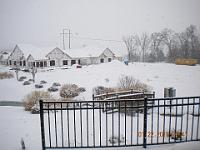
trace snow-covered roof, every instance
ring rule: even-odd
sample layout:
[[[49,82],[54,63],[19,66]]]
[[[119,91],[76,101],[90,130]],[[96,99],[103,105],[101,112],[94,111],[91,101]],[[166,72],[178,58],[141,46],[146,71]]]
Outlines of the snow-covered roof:
[[[46,59],[46,55],[52,50],[56,47],[45,48],[41,48],[34,46],[30,44],[17,44],[17,45],[19,48],[24,54],[24,55],[26,58],[31,54],[35,60]]]
[[[2,54],[2,55],[4,59],[9,59],[7,58],[11,55],[9,53],[7,54]]]
[[[105,50],[108,48],[109,49],[113,52],[115,56],[121,56],[125,55],[121,52],[119,52],[121,51],[116,49],[112,49],[109,47],[97,47],[91,46],[88,46],[84,47],[75,49],[65,50],[63,51],[69,55],[69,56],[74,57],[99,57],[104,51]]]

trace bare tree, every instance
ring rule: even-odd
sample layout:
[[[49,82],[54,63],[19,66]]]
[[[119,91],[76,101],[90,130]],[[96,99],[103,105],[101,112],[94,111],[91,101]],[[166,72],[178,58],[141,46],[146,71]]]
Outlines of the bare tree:
[[[37,69],[34,67],[31,68],[31,72],[33,79],[34,84],[35,82],[35,74],[37,73]]]
[[[174,31],[170,29],[164,28],[166,29],[163,29],[161,33],[163,37],[163,40],[162,40],[167,47],[168,49],[168,60],[169,62],[173,62],[175,60],[177,53],[178,48],[177,37]]]
[[[136,36],[135,35],[131,35],[127,37],[123,37],[123,41],[124,41],[128,51],[128,57],[129,61],[133,61],[136,56],[137,58],[137,50],[136,52],[137,48],[137,43]]]
[[[163,50],[163,44],[162,40],[163,42],[163,37],[161,33],[157,32],[153,33],[152,32],[150,39],[151,37],[151,42],[150,47],[151,51],[149,57],[149,61],[153,62],[158,61],[163,61],[164,59],[164,54],[162,48]]]
[[[178,34],[179,39],[180,55],[181,57],[186,58],[198,58],[198,52],[200,48],[200,41],[198,33],[196,26],[192,25],[190,25],[185,31]]]
[[[15,70],[17,82],[19,79],[19,75],[20,67],[17,61],[16,63]]]
[[[148,51],[150,46],[151,40],[148,34],[146,33],[142,33],[142,35],[140,36],[136,36],[136,41],[138,46],[139,46],[142,56],[142,62],[145,62],[146,60],[147,51]]]

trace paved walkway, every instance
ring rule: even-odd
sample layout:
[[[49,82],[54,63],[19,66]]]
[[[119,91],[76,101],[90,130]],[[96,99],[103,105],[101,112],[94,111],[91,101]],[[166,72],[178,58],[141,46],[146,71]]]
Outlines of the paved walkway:
[[[0,106],[23,106],[23,103],[22,102],[14,101],[0,101]]]

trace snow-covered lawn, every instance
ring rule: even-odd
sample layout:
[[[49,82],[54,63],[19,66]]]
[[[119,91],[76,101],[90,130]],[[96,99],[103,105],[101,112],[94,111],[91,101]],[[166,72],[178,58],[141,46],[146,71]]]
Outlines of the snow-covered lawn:
[[[92,88],[99,85],[110,87],[117,86],[117,83],[120,77],[124,75],[130,75],[151,86],[156,93],[156,97],[163,97],[163,91],[165,87],[172,87],[176,88],[177,92],[177,96],[196,96],[200,95],[200,66],[178,66],[174,64],[160,63],[154,63],[156,64],[148,63],[134,63],[127,66],[121,62],[117,61],[111,61],[113,62],[97,65],[85,66],[82,68],[76,69],[78,68],[73,67],[69,69],[55,69],[51,71],[42,70],[38,70],[38,73],[36,75],[36,83],[38,83],[42,80],[46,80],[47,82],[42,90],[47,90],[54,82],[58,82],[62,84],[69,83],[73,83],[86,88],[86,92],[83,93],[78,97],[83,100],[92,100]],[[0,90],[1,94],[0,96],[0,100],[13,101],[22,101],[25,95],[29,93],[35,89],[34,84],[24,86],[22,82],[18,82],[15,77],[11,79],[0,80]],[[19,76],[27,76],[27,80],[32,78],[30,73],[19,72]],[[59,92],[52,93],[55,97],[59,97]],[[8,70],[8,68],[0,67],[0,71]],[[14,75],[16,73],[13,71]]]
[[[62,84],[69,83],[73,83],[86,88],[86,92],[82,93],[77,99],[82,100],[92,100],[92,89],[97,86],[102,85],[100,86],[112,87],[117,86],[118,79],[122,76],[126,75],[130,75],[151,86],[156,93],[156,97],[163,97],[163,91],[165,87],[174,87],[177,91],[177,96],[200,96],[200,66],[178,66],[173,64],[159,63],[152,64],[150,63],[134,63],[127,66],[118,61],[111,61],[113,62],[97,65],[86,66],[78,69],[73,67],[69,69],[64,69],[56,68],[50,71],[44,70],[38,70],[36,77],[36,84],[43,80],[47,81],[47,84],[44,84],[43,90],[47,90],[54,82],[58,82]],[[0,107],[0,149],[5,150],[20,150],[20,142],[22,137],[24,139],[28,150],[41,150],[40,127],[39,115],[34,115],[24,111],[23,107]],[[24,86],[22,82],[17,81],[15,77],[11,79],[0,80],[0,100],[13,101],[22,101],[25,95],[36,89],[35,88],[34,84]],[[199,149],[200,145],[200,142],[193,142],[189,143],[156,146],[148,146],[148,149],[169,149],[174,150]],[[27,76],[27,80],[31,78],[31,74],[29,73],[20,72],[20,76]],[[8,68],[0,67],[0,72],[8,71]],[[55,97],[59,97],[59,92],[52,93]],[[140,147],[128,148],[126,149],[144,149]]]
[[[0,119],[1,120],[0,127],[0,149],[3,150],[21,150],[21,144],[20,146],[21,138],[25,139],[24,140],[26,145],[27,150],[41,150],[40,125],[39,116],[40,115],[34,115],[24,111],[22,107],[0,107],[0,114],[1,112]],[[148,146],[147,149],[150,150],[189,150],[187,149],[194,150],[199,150],[200,144],[200,142],[188,142],[190,143],[172,144],[168,145]],[[125,149],[129,150],[145,150],[140,146],[138,147],[131,147]],[[113,150],[117,149],[120,150],[125,148],[113,148],[111,149]],[[110,150],[111,148],[106,148],[106,150]]]

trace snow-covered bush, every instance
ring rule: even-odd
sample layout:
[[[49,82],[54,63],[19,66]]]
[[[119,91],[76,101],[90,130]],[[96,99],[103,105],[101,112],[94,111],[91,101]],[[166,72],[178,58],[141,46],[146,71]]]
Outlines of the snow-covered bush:
[[[51,85],[54,86],[61,86],[61,84],[56,82],[55,82]]]
[[[109,88],[102,86],[98,86],[94,88],[93,89],[93,93],[94,95],[98,95],[112,92],[115,92],[115,89],[113,88]]]
[[[35,88],[43,88],[43,85],[39,84],[35,84]]]
[[[24,80],[24,79],[28,78],[25,76],[21,76],[20,79]]]
[[[44,80],[42,80],[41,79],[40,84],[46,84],[48,82]]]
[[[81,93],[81,92],[85,92],[87,90],[83,87],[81,87],[76,90]]]
[[[31,84],[30,81],[26,81],[22,84],[25,85],[30,85]]]
[[[119,90],[131,90],[131,89],[144,92],[149,92],[151,91],[151,87],[148,85],[144,83],[143,83],[131,76],[124,76],[120,78],[118,82],[118,86]]]
[[[58,91],[58,88],[54,86],[53,86],[49,88],[48,89],[49,92],[54,92]]]
[[[9,79],[14,77],[14,75],[10,72],[0,72],[0,79]]]
[[[124,137],[122,134],[120,137],[116,136],[112,136],[108,138],[110,139],[108,141],[112,144],[120,143],[124,143],[125,138]]]
[[[86,89],[84,88],[80,88],[75,84],[64,84],[61,88],[60,92],[60,96],[64,98],[70,98],[78,96],[80,92],[82,92]]]
[[[38,108],[39,106],[39,100],[42,99],[46,100],[51,99],[52,99],[52,98],[49,92],[43,91],[34,91],[30,93],[31,94],[26,95],[24,99],[23,100],[23,105],[26,111],[33,111],[35,109],[40,109]]]
[[[21,76],[18,80],[19,82],[20,80],[20,82],[25,80],[27,78],[25,76]]]

